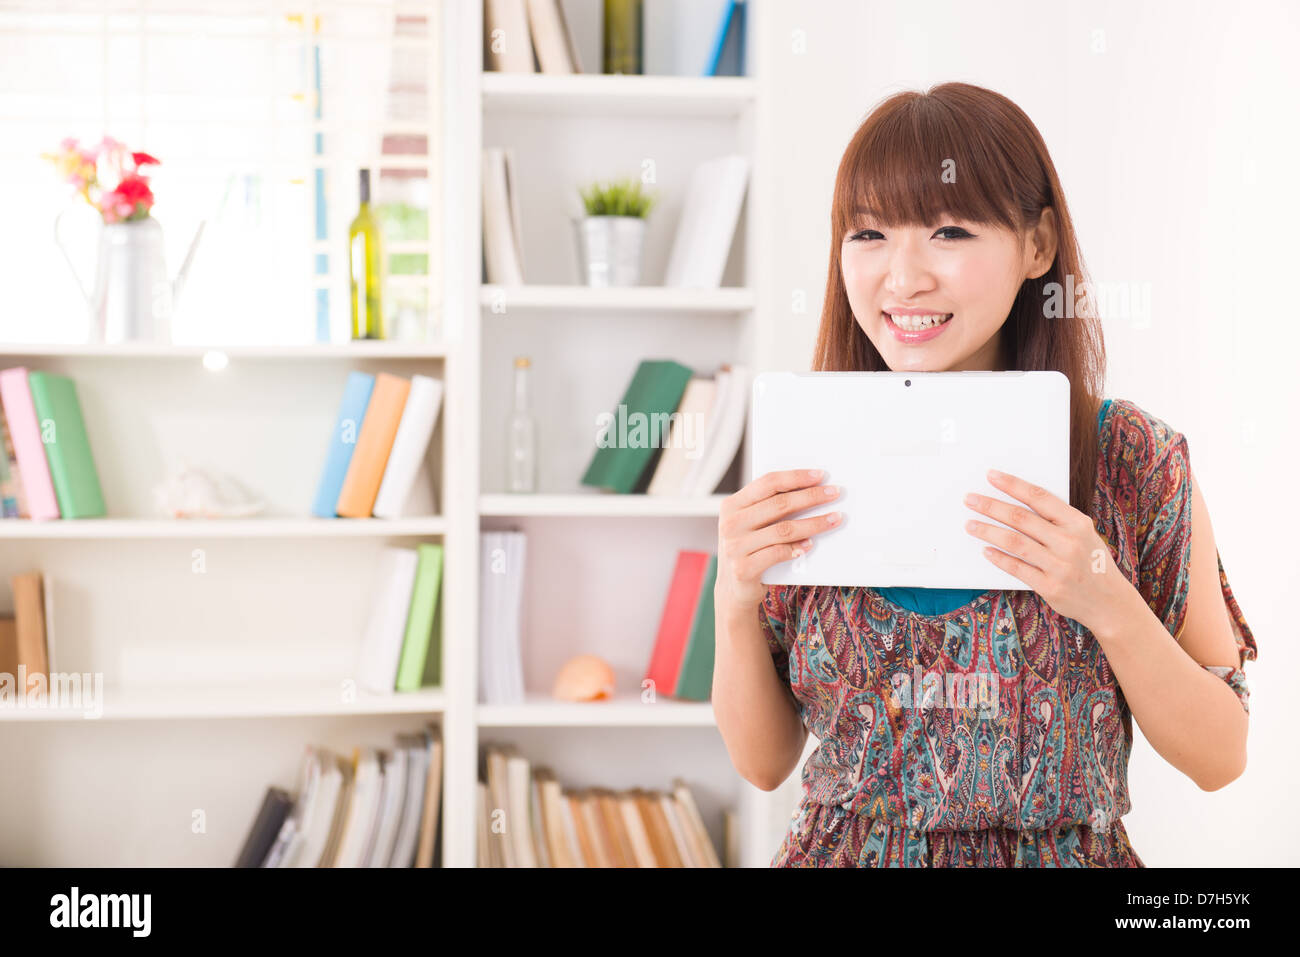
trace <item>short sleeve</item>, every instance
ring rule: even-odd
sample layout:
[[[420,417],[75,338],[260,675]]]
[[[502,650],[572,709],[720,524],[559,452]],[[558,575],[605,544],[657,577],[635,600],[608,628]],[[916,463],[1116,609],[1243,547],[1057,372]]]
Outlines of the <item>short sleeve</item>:
[[[776,671],[782,682],[788,686],[790,678],[789,671],[789,652],[790,630],[798,626],[791,624],[794,619],[793,602],[798,585],[768,585],[758,611],[759,619]]]
[[[1174,638],[1180,639],[1185,622],[1191,552],[1192,498],[1188,442],[1184,436],[1153,416],[1145,415],[1147,427],[1144,443],[1150,465],[1145,469],[1139,486],[1137,534],[1138,554],[1138,590]],[[1239,666],[1202,666],[1232,687],[1245,710],[1249,711],[1244,662],[1256,658],[1256,642],[1229,584],[1221,557],[1215,550],[1221,588],[1239,655]]]

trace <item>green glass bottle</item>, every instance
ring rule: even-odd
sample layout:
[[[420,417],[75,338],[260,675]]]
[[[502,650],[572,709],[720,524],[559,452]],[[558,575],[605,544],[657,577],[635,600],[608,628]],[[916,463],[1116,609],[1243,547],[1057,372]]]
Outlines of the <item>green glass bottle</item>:
[[[603,24],[603,70],[605,74],[623,74],[638,75],[643,73],[643,15],[642,0],[605,0]]]
[[[383,312],[383,284],[384,262],[379,224],[370,208],[370,184],[369,169],[360,169],[360,208],[349,228],[349,259],[352,339],[385,339],[386,335]]]

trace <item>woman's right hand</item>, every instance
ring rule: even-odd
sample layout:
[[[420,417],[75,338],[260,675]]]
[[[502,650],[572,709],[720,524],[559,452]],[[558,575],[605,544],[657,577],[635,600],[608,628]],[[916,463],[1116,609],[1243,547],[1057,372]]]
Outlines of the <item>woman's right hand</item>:
[[[762,600],[767,586],[760,581],[762,573],[772,565],[799,557],[811,548],[813,536],[838,526],[841,515],[837,512],[792,520],[785,517],[832,500],[839,495],[839,487],[819,484],[824,474],[819,470],[797,469],[767,472],[723,500],[720,508],[717,577],[715,587],[715,606],[744,610],[757,606]]]

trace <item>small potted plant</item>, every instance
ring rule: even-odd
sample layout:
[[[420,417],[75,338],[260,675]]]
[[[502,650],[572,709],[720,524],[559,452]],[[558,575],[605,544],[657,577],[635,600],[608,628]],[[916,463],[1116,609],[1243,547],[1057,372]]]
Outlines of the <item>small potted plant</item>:
[[[641,263],[647,215],[657,199],[645,191],[635,177],[603,184],[595,182],[579,190],[586,216],[574,219],[577,235],[578,253],[586,285],[594,287],[635,286],[641,283]]]

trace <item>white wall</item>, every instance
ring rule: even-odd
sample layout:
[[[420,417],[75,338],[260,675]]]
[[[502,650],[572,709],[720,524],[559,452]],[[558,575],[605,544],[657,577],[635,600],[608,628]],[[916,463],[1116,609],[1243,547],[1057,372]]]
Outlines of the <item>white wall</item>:
[[[1150,319],[1107,317],[1108,395],[1130,399],[1187,435],[1195,475],[1209,507],[1226,573],[1259,644],[1260,660],[1247,666],[1252,689],[1251,759],[1243,777],[1218,793],[1203,793],[1136,736],[1129,777],[1134,810],[1125,820],[1134,846],[1148,866],[1300,864],[1300,823],[1290,809],[1300,699],[1284,688],[1300,671],[1289,611],[1300,575],[1292,483],[1299,464],[1293,439],[1300,391],[1293,368],[1300,339],[1291,284],[1300,201],[1291,164],[1300,151],[1296,114],[1300,76],[1295,67],[1300,9],[1281,0],[1237,5],[1175,2],[1043,4],[1018,0],[973,4],[951,0],[907,4],[824,0],[816,3],[774,3],[770,54],[776,182],[772,309],[780,327],[765,356],[769,368],[809,368],[828,265],[830,199],[836,168],[847,140],[875,103],[890,93],[958,79],[993,88],[1017,102],[1038,125],[1054,158],[1094,280],[1150,284]],[[802,315],[792,311],[801,291],[808,303]]]

